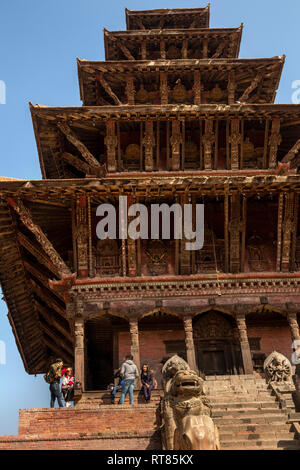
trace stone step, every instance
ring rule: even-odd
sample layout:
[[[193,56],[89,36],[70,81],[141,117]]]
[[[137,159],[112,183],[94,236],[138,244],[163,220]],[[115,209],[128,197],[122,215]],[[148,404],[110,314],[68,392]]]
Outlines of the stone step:
[[[289,440],[283,440],[279,441],[275,440],[260,440],[251,442],[247,441],[231,442],[227,442],[221,443],[221,449],[224,450],[299,450],[300,446],[299,441],[294,439]]]
[[[278,403],[270,401],[268,403],[267,401],[263,402],[246,402],[246,401],[242,403],[241,402],[233,403],[235,402],[215,403],[211,403],[212,405],[212,409],[215,411],[223,410],[238,409],[248,410],[257,409],[279,409],[279,407]]]
[[[256,417],[260,417],[285,416],[284,411],[280,409],[276,408],[276,409],[271,408],[261,409],[250,409],[252,408],[246,409],[239,409],[229,408],[231,409],[221,410],[220,411],[212,409],[212,418],[225,417],[245,417],[249,418]]]
[[[259,433],[243,433],[239,434],[227,433],[220,432],[220,441],[223,443],[239,441],[244,441],[271,440],[278,440],[276,441],[285,440],[290,440],[295,438],[294,433],[286,432],[269,432],[271,430]]]
[[[213,417],[213,420],[218,427],[220,427],[223,425],[232,425],[233,423],[238,425],[242,424],[246,424],[254,426],[262,424],[267,424],[272,427],[273,423],[279,424],[281,423],[286,424],[286,417],[283,413],[279,415],[261,415],[260,417],[256,415],[252,416],[237,416],[233,417],[227,416]]]
[[[231,423],[233,424],[218,424],[219,432],[230,433],[234,433],[232,434],[237,435],[240,433],[262,433],[270,431],[270,424],[262,423],[252,424],[254,425],[248,424],[240,424],[242,423],[237,424]],[[290,432],[291,428],[291,424],[285,424],[285,422],[277,422],[279,423],[274,422],[271,426],[271,432]]]

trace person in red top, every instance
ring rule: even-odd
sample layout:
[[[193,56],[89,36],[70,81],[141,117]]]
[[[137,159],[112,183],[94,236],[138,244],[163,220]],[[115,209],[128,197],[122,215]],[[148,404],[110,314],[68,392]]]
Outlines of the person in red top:
[[[63,378],[62,383],[62,391],[66,405],[66,407],[70,407],[71,405],[70,401],[71,401],[73,397],[74,381],[73,370],[72,368],[62,369]]]

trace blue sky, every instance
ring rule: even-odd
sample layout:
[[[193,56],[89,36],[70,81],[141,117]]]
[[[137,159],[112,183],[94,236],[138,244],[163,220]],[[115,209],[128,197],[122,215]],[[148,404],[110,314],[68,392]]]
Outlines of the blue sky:
[[[124,7],[132,9],[171,8],[191,8],[206,6],[207,2],[179,0],[111,0],[107,2],[95,0],[0,0],[0,79],[6,83],[6,105],[0,104],[0,175],[28,179],[40,179],[41,175],[28,105],[28,101],[51,106],[80,106],[76,59],[104,60],[103,29],[114,30],[125,29]],[[299,29],[300,3],[293,0],[253,0],[249,1],[233,0],[211,0],[211,27],[237,27],[244,21],[244,28],[240,58],[271,57],[286,54],[287,58],[277,99],[277,103],[291,103],[293,81],[300,80],[298,35]],[[6,343],[6,365],[0,365],[0,434],[17,434],[18,418],[18,409],[47,406],[49,401],[48,387],[41,377],[28,376],[24,371],[6,315],[7,311],[5,303],[0,300],[0,340]]]

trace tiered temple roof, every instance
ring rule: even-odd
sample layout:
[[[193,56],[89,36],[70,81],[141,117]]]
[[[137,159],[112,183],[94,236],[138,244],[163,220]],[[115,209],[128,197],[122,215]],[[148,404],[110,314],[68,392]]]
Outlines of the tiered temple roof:
[[[193,298],[193,308],[202,310],[214,296],[228,304],[246,298],[248,311],[255,309],[252,303],[265,294],[273,297],[275,307],[281,311],[286,303],[300,305],[300,274],[297,270],[298,198],[300,189],[299,166],[300,105],[274,104],[285,57],[262,59],[238,59],[242,27],[230,29],[209,29],[209,7],[196,9],[126,11],[127,32],[104,32],[106,62],[78,60],[78,72],[82,107],[60,107],[30,106],[43,179],[39,181],[26,181],[0,178],[0,280],[9,312],[9,318],[26,370],[30,373],[43,372],[51,355],[60,355],[71,363],[73,359],[74,326],[70,304],[72,295],[77,295],[78,305],[87,294],[95,310],[107,309],[111,301],[116,310],[128,307],[128,316],[137,297],[149,304],[174,299],[177,309],[185,311],[187,299]],[[121,194],[143,202],[201,200],[205,197],[216,211],[220,227],[219,247],[224,247],[224,271],[203,272],[196,267],[195,257],[191,259],[191,269],[184,262],[184,253],[179,243],[174,246],[175,267],[172,275],[141,275],[143,260],[140,247],[121,246],[121,270],[114,276],[96,274],[94,267],[95,245],[95,219],[92,212],[102,202],[116,202]],[[277,214],[277,247],[271,246],[276,258],[268,271],[259,268],[261,272],[245,271],[247,197],[253,206],[253,221],[260,198]]]

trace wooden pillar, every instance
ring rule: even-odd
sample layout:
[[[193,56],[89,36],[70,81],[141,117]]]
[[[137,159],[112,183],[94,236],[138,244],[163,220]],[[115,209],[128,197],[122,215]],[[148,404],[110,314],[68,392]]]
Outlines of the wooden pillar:
[[[228,104],[230,105],[235,103],[235,92],[236,88],[235,75],[234,71],[230,71],[228,75]]]
[[[186,315],[183,319],[185,335],[185,341],[187,357],[187,361],[191,369],[192,370],[197,372],[198,368],[197,368],[195,351],[193,335],[192,317]]]
[[[245,374],[253,374],[253,367],[251,354],[250,347],[247,334],[247,331],[245,315],[244,313],[239,313],[236,315],[236,319],[239,335],[241,351],[243,361],[244,371]]]
[[[89,234],[88,236],[87,202],[85,196],[82,196],[77,199],[76,204],[76,218],[75,235],[77,251],[77,268],[78,276],[82,278],[88,277],[89,271],[88,243]]]
[[[146,121],[145,124],[145,132],[144,137],[142,143],[145,149],[145,170],[148,171],[153,171],[153,150],[155,145],[155,141],[153,127],[153,121]]]
[[[131,277],[136,277],[137,273],[137,261],[136,244],[137,246],[136,240],[132,239],[133,238],[128,237],[127,241],[128,261],[128,275]],[[133,200],[132,196],[128,196],[127,200],[129,205],[133,205]],[[129,224],[129,220],[128,221]]]
[[[160,72],[160,91],[161,101],[161,105],[165,105],[168,104],[168,86],[167,73],[165,72]]]
[[[126,92],[128,105],[134,105],[135,103],[135,90],[134,79],[132,75],[131,74],[127,74],[126,77]]]
[[[130,319],[129,323],[130,331],[131,351],[131,355],[133,356],[133,360],[136,365],[140,371],[140,360],[139,341],[138,320],[135,318],[132,319]]]
[[[287,318],[290,328],[292,341],[300,339],[299,328],[299,327],[297,319],[297,313],[295,312],[290,312],[287,314]]]
[[[283,215],[284,195],[283,193],[280,193],[278,199],[278,210],[277,231],[277,251],[276,266],[276,270],[278,273],[281,269],[281,261],[282,233],[282,229]]]
[[[204,169],[207,170],[212,170],[212,156],[213,146],[215,142],[215,135],[213,129],[214,125],[214,121],[211,119],[209,119],[205,121],[205,132],[202,138],[202,140],[204,151]]]
[[[110,173],[116,171],[116,149],[118,145],[118,137],[115,132],[115,122],[111,120],[106,122],[106,136],[104,142],[106,146],[107,150],[107,169]]]
[[[291,247],[292,235],[294,231],[294,207],[295,193],[289,193],[285,195],[285,205],[284,218],[282,228],[282,249],[281,272],[288,272],[290,267],[291,257]]]
[[[166,47],[165,47],[166,45],[165,40],[160,40],[160,55],[162,60],[166,60]]]
[[[242,136],[240,132],[240,120],[238,119],[232,119],[231,122],[231,131],[229,139],[230,147],[231,145],[230,160],[230,169],[233,170],[238,170],[240,165],[239,159],[240,153],[240,148],[242,141]]]
[[[142,60],[146,60],[147,58],[147,44],[146,40],[143,40],[141,44],[141,54]]]
[[[194,104],[196,105],[200,105],[201,103],[201,74],[199,70],[195,70],[194,73],[194,83],[193,87],[194,99]]]
[[[271,134],[269,140],[269,168],[276,168],[276,163],[278,147],[280,144],[282,140],[282,138],[280,134],[280,118],[275,118],[277,119],[273,119],[272,123]]]
[[[183,141],[181,132],[180,131],[180,121],[178,120],[173,120],[172,123],[172,135],[170,141],[171,146],[172,150],[172,170],[178,171],[180,168],[180,152],[182,141]]]
[[[229,226],[230,238],[230,273],[238,273],[240,270],[240,266],[241,262],[240,258],[241,252],[241,238],[240,234],[242,229],[241,214],[240,193],[234,193],[231,197],[231,217]]]
[[[75,317],[75,322],[74,326],[75,336],[74,360],[75,376],[76,381],[80,381],[82,385],[82,389],[84,392],[85,384],[85,375],[84,366],[85,362],[84,339],[84,319],[81,317]]]

